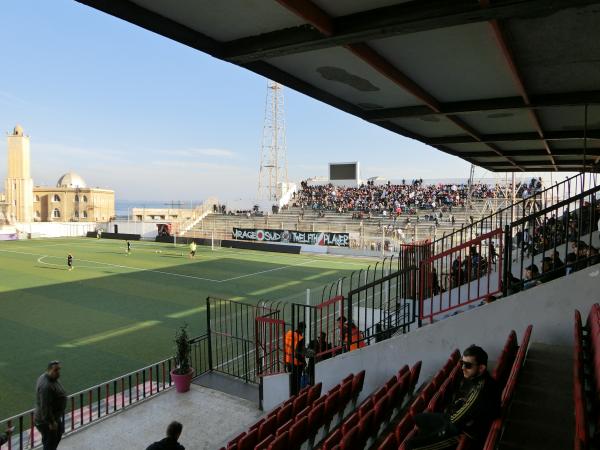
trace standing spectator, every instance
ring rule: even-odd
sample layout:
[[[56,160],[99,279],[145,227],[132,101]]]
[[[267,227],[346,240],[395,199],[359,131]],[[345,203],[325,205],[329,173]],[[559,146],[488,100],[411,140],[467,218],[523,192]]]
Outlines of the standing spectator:
[[[36,388],[36,404],[34,416],[35,425],[42,435],[43,450],[56,450],[59,443],[64,432],[64,424],[62,420],[65,411],[67,398],[65,390],[59,381],[61,368],[60,361],[54,360],[49,363],[46,371],[38,378]]]
[[[299,391],[304,368],[306,364],[305,357],[306,352],[305,349],[304,338],[305,326],[304,322],[299,322],[295,331],[289,329],[285,335],[284,344],[284,355],[286,371],[290,373],[290,395],[294,395]]]
[[[182,432],[182,424],[176,421],[173,421],[168,425],[165,438],[152,444],[148,446],[146,450],[185,450],[185,447],[178,443],[178,440]]]

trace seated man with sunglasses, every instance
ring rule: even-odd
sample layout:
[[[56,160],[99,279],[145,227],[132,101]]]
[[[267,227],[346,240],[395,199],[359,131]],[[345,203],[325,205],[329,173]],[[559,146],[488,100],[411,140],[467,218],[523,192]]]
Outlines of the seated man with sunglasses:
[[[491,423],[500,414],[500,398],[501,394],[497,384],[487,370],[488,354],[480,347],[473,345],[464,350],[461,362],[463,377],[444,413],[425,413],[414,416],[418,431],[417,435],[408,441],[406,448],[412,450],[440,450],[448,448],[454,449],[459,440],[460,435],[465,435],[478,445],[482,445],[486,439]]]

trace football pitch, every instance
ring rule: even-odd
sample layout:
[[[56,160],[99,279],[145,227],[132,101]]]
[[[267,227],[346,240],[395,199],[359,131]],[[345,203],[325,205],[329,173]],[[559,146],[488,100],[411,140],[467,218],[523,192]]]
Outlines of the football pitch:
[[[371,264],[375,260],[309,255],[296,255],[198,246],[197,258],[189,259],[187,246],[132,241],[132,253],[127,256],[125,242],[105,239],[63,238],[0,242],[0,339],[3,349],[0,355],[0,419],[33,407],[35,381],[50,360],[57,359],[63,361],[62,383],[72,393],[173,355],[173,339],[176,328],[185,323],[189,324],[190,337],[204,333],[206,296],[212,296],[253,303],[265,299],[280,299],[305,303],[307,287],[311,289],[314,299],[320,298],[323,286]],[[67,256],[73,254],[73,271],[67,269]]]

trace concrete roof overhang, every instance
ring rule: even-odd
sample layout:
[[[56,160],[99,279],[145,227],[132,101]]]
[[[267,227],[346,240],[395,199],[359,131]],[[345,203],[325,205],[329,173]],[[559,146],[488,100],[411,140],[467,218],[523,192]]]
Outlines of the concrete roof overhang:
[[[492,171],[567,171],[598,170],[600,154],[600,0],[256,0],[76,0],[90,6],[228,62],[231,62],[384,128],[422,142]]]

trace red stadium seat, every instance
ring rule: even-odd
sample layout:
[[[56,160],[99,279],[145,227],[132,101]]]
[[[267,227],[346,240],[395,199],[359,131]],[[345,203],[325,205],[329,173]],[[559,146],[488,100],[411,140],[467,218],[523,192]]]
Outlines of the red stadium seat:
[[[324,418],[325,404],[321,403],[311,408],[308,417],[308,425],[309,433],[316,433],[320,427],[324,424]]]
[[[308,392],[307,403],[307,404],[311,404],[320,397],[322,388],[322,384],[321,382],[309,388]]]
[[[358,427],[354,427],[344,434],[340,443],[340,450],[356,450],[360,448],[360,445],[356,445],[360,442],[359,430]]]
[[[321,450],[331,450],[337,445],[341,442],[342,436],[341,430],[337,429],[327,437],[323,443]]]
[[[353,401],[356,401],[359,395],[363,388],[364,384],[365,374],[365,370],[363,370],[357,374],[356,375],[353,380],[352,385],[352,397]]]
[[[304,394],[297,396],[293,402],[293,410],[292,414],[295,416],[296,415],[305,408],[307,404],[308,394],[306,391]]]
[[[277,435],[273,441],[269,444],[268,450],[285,450],[287,449],[288,439],[288,432],[286,431],[282,433]]]
[[[398,444],[396,438],[394,434],[389,434],[385,440],[379,445],[378,450],[397,450],[398,448]]]
[[[287,404],[282,407],[279,411],[277,415],[277,420],[278,426],[280,426],[292,418],[293,406],[292,404]]]
[[[237,444],[242,437],[246,435],[246,432],[243,432],[230,441],[229,442],[227,446],[227,449],[232,449],[237,447]]]
[[[263,421],[258,430],[258,437],[259,441],[264,439],[271,434],[275,434],[277,426],[277,417],[273,416],[267,418],[265,421]]]
[[[270,434],[256,445],[253,450],[267,450],[267,449],[272,441],[274,441],[275,437],[275,435],[274,434]]]
[[[396,439],[399,444],[403,442],[407,436],[413,429],[415,424],[414,421],[413,416],[410,414],[406,416],[399,422],[394,431],[394,435],[396,436]]]
[[[288,432],[292,425],[294,421],[295,420],[291,419],[282,425],[279,425],[278,423],[278,429],[277,427],[276,435],[279,435],[285,433],[283,432]]]
[[[347,418],[346,418],[342,424],[342,434],[346,434],[351,428],[353,428],[359,424],[359,418],[360,420],[359,414],[360,413],[356,412],[352,414]]]
[[[237,450],[253,450],[258,442],[258,429],[254,429],[250,431],[239,440],[237,446]]]
[[[325,409],[324,413],[325,423],[329,423],[334,416],[338,413],[339,409],[339,390],[328,395],[325,401]]]
[[[411,375],[409,387],[409,392],[414,392],[414,390],[418,381],[422,364],[422,362],[418,361],[411,369],[410,371]]]
[[[302,444],[306,441],[308,437],[307,430],[308,420],[306,416],[295,422],[291,427],[289,432],[288,449],[292,450],[296,450],[300,448]]]

